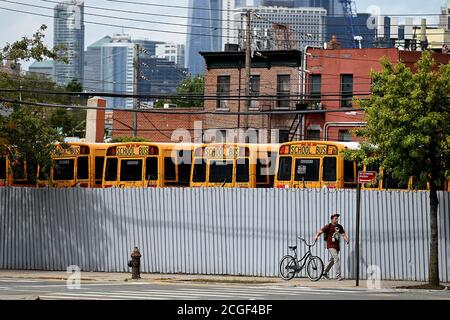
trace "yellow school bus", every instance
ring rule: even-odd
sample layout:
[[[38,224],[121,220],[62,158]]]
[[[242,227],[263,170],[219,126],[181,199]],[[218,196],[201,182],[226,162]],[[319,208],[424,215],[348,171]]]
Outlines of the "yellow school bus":
[[[274,187],[279,188],[352,188],[356,186],[356,165],[354,161],[345,160],[341,151],[348,149],[355,149],[359,147],[359,143],[353,142],[304,141],[297,141],[280,144],[279,155],[277,161]]]
[[[425,190],[430,190],[429,183],[425,183],[416,180],[412,177],[408,177],[407,181],[402,181],[398,179],[394,178],[378,165],[373,164],[371,165],[364,165],[364,171],[374,171],[378,173],[375,181],[371,183],[366,183],[362,185],[362,190],[390,190],[407,191],[418,190],[416,191]],[[438,190],[443,191],[450,191],[450,181],[443,181],[442,185],[438,186]]]
[[[129,142],[127,143],[116,143],[110,144],[106,152],[106,161],[104,166],[103,183],[103,187],[155,187],[178,186],[189,186],[189,175],[191,170],[193,145],[188,143],[162,143],[140,142]]]
[[[29,180],[27,174],[27,166],[26,161],[16,161],[15,159],[13,162],[9,156],[8,152],[3,152],[5,153],[0,154],[0,186],[25,186],[30,185]]]
[[[194,157],[190,183],[190,187],[233,187],[244,188],[267,187],[273,187],[274,167],[278,148],[278,144],[253,144],[231,143],[214,143],[210,144],[203,144],[195,148],[194,153]]]
[[[39,168],[39,186],[66,187],[83,187],[98,188],[102,186],[102,179],[103,167],[106,150],[109,144],[103,143],[68,142],[68,143],[58,144],[52,155],[52,160],[49,168]]]

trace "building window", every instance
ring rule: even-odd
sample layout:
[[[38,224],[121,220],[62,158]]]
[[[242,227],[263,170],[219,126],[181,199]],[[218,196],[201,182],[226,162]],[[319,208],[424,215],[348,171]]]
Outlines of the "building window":
[[[221,109],[228,109],[228,101],[230,94],[230,77],[229,75],[227,76],[218,76],[217,79],[217,101],[216,108]]]
[[[289,108],[290,103],[289,99],[290,93],[290,75],[278,75],[277,78],[277,108]]]
[[[289,130],[279,130],[279,143],[288,142],[289,142]]]
[[[352,141],[352,134],[348,131],[350,130],[339,130],[339,141],[345,142],[346,141]]]
[[[341,107],[344,108],[352,107],[353,87],[353,75],[351,74],[341,74]]]
[[[319,74],[313,74],[311,75],[310,76],[310,94],[311,102],[314,103],[320,103],[321,97],[321,75]]]
[[[320,140],[320,130],[308,130],[307,133],[307,139],[310,140]]]
[[[253,99],[253,97],[258,97],[260,94],[260,76],[258,75],[252,75],[250,79],[250,91],[251,103],[250,107],[253,109],[259,109],[259,102],[257,99]]]

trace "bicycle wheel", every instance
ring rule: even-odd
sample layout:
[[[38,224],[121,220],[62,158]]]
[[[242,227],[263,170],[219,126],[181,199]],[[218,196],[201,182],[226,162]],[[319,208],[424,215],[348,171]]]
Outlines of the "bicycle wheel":
[[[297,263],[294,257],[290,256],[291,255],[287,255],[282,258],[282,259],[280,263],[280,274],[283,280],[289,280],[293,278],[297,271]]]
[[[311,256],[308,262],[307,267],[307,272],[308,276],[311,281],[318,281],[322,276],[324,268],[324,266],[323,262],[320,257],[315,256]]]

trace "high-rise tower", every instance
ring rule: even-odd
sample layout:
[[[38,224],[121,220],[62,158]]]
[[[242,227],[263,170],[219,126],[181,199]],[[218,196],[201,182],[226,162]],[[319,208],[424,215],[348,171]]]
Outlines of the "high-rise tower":
[[[203,74],[205,69],[204,60],[199,54],[199,51],[220,51],[222,44],[221,38],[222,34],[222,0],[189,0],[188,27],[188,31],[186,45],[186,66],[191,74]]]
[[[60,52],[65,54],[68,59],[68,63],[60,62],[55,62],[55,74],[56,82],[61,85],[67,85],[71,80],[75,79],[81,82],[83,81],[84,57],[84,34],[85,30],[84,23],[84,5],[83,1],[71,0],[67,0],[56,5],[54,9],[54,46],[62,45],[66,48]]]

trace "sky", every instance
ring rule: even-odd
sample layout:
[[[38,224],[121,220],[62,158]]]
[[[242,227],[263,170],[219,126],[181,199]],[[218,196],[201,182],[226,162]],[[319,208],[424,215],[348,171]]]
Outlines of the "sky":
[[[107,0],[84,0],[85,6],[99,7],[147,13],[152,15],[120,13],[104,9],[85,8],[85,13],[107,15],[109,18],[85,15],[85,21],[91,21],[125,26],[125,28],[101,26],[87,23],[85,25],[85,47],[106,35],[111,35],[115,33],[128,33],[134,38],[146,39],[184,44],[186,40],[186,32],[188,0],[129,0],[133,2],[162,5],[158,6],[140,5]],[[0,0],[0,48],[6,44],[16,41],[25,35],[30,36],[44,23],[48,26],[45,39],[47,45],[52,46],[53,40],[53,18],[36,16],[3,10],[2,7],[53,16],[53,8],[56,0]],[[378,11],[382,14],[439,14],[441,5],[446,1],[440,0],[355,0],[357,11],[361,13]],[[437,24],[438,16],[428,17],[429,23]],[[146,22],[114,19],[113,16],[129,19],[140,19]],[[160,31],[134,30],[126,27],[133,27],[151,29]],[[182,16],[181,18],[165,17],[160,15]],[[168,6],[179,6],[185,8],[166,7]],[[28,6],[20,5],[16,2],[27,4]],[[25,68],[31,63],[23,63]],[[39,6],[46,7],[51,9],[40,8]],[[403,19],[400,17],[400,24]],[[417,22],[420,17],[416,17]]]

